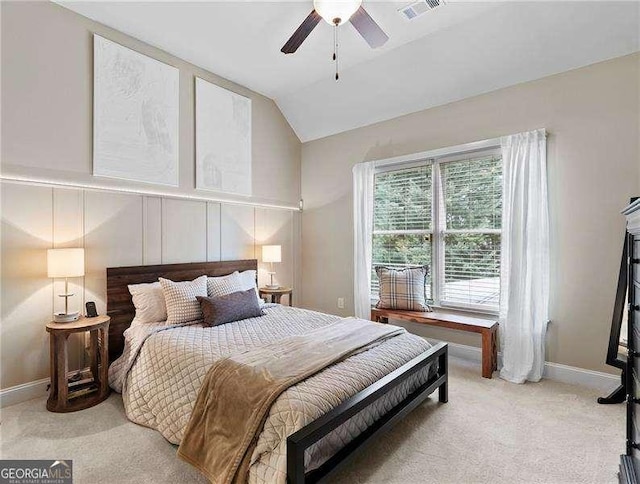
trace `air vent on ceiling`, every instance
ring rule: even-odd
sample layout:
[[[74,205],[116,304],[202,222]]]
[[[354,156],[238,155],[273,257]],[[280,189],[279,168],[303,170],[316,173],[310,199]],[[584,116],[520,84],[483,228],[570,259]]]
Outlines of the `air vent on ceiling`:
[[[441,6],[445,2],[442,0],[420,0],[412,3],[404,7],[399,10],[400,14],[407,20],[411,20],[437,7]]]

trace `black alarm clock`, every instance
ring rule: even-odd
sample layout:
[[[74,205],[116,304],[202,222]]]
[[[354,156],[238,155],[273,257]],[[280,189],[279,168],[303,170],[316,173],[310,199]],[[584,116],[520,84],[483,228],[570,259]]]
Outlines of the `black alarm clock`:
[[[90,301],[86,303],[86,315],[88,318],[97,317],[98,315],[95,302],[91,301]]]

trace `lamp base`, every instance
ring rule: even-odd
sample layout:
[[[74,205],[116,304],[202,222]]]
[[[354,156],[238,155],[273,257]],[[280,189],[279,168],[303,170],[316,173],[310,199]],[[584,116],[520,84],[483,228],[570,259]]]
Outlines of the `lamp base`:
[[[268,289],[280,289],[280,286],[276,284],[267,284],[265,287]]]
[[[54,322],[61,323],[66,323],[75,321],[79,319],[79,313],[77,310],[76,312],[68,313],[54,313]]]

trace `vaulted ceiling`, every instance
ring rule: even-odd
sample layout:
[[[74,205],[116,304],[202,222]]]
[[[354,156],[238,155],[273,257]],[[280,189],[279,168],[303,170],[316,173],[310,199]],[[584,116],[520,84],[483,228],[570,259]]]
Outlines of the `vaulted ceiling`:
[[[332,27],[322,21],[295,54],[284,55],[279,50],[313,7],[311,0],[304,2],[293,1],[161,2],[107,2],[58,1],[64,6],[274,99],[302,141],[308,141],[508,86],[587,65],[640,50],[640,3],[607,1],[450,2],[410,21],[403,18],[397,11],[409,1],[364,1],[365,8],[391,38],[384,47],[372,50],[349,24],[340,27],[340,82],[334,80]]]

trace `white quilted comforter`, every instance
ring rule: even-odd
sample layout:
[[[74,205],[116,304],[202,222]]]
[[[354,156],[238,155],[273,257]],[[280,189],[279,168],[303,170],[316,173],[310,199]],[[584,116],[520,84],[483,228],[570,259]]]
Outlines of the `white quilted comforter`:
[[[122,393],[126,414],[131,421],[157,430],[174,445],[180,443],[204,377],[213,362],[230,354],[240,352],[336,322],[340,317],[277,305],[266,305],[266,316],[208,328],[199,323],[172,327],[161,324],[132,325],[125,333],[126,343],[123,355],[110,366],[109,375],[111,387]],[[249,479],[250,483],[286,483],[286,438],[353,395],[402,365],[430,347],[424,339],[404,333],[334,365],[285,391],[272,406],[252,457]],[[307,470],[316,468],[427,379],[426,370],[407,380],[404,384],[349,420],[307,451],[305,462]]]

